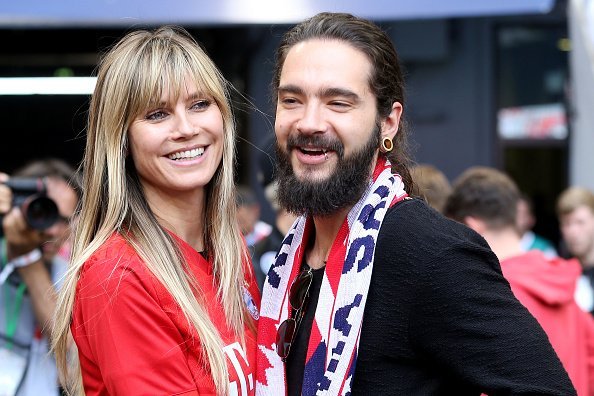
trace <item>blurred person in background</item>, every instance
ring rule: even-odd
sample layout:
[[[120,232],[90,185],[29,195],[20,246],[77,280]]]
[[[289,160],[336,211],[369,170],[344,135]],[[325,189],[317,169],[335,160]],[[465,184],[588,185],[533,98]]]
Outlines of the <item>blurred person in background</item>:
[[[236,198],[237,210],[237,217],[240,229],[246,240],[248,247],[253,248],[254,245],[264,238],[269,235],[272,230],[272,226],[261,220],[261,209],[260,204],[253,189],[246,185],[239,185],[237,188]]]
[[[268,238],[273,231],[273,227],[260,219],[261,213],[261,206],[252,188],[246,185],[239,185],[237,188],[236,200],[237,210],[237,219],[241,232],[245,239],[250,255],[258,286],[261,289],[266,273],[262,271],[259,265],[259,258],[256,252],[256,246]]]
[[[428,204],[442,214],[448,196],[451,191],[450,183],[445,174],[433,165],[425,164],[417,164],[411,168],[411,176],[417,189],[419,196],[426,200]]]
[[[2,222],[3,234],[0,245],[1,271],[0,318],[0,393],[7,392],[18,387],[17,396],[46,396],[58,394],[58,377],[53,357],[48,354],[48,338],[56,305],[56,289],[67,268],[70,252],[68,240],[70,233],[69,224],[79,200],[79,182],[72,167],[62,160],[51,158],[33,161],[12,173],[12,177],[31,178],[43,180],[47,195],[57,206],[58,216],[53,224],[44,229],[34,229],[26,221],[20,206],[13,206],[14,192],[6,185],[0,184],[0,213],[4,214]],[[0,174],[0,183],[9,181],[9,175]]]
[[[521,237],[521,246],[523,251],[540,250],[549,258],[557,257],[558,255],[553,243],[540,235],[535,234],[533,228],[536,223],[536,218],[534,214],[532,199],[527,195],[521,192],[517,205],[517,214],[516,225]]]
[[[265,194],[266,198],[271,205],[275,214],[275,220],[272,226],[272,230],[270,234],[255,244],[253,255],[254,265],[256,267],[256,272],[261,272],[264,276],[259,288],[263,287],[264,280],[277,255],[283,240],[298,216],[288,211],[279,204],[278,199],[278,183],[273,181],[265,187]]]
[[[579,260],[583,273],[579,280],[576,295],[576,300],[583,309],[594,314],[594,193],[586,188],[578,187],[569,187],[560,194],[556,206],[563,242],[569,254]]]
[[[274,216],[273,220],[270,224],[272,228],[270,234],[255,244],[253,251],[253,261],[256,273],[260,272],[261,279],[260,288],[262,288],[265,277],[273,263],[284,238],[297,216],[291,213],[281,206],[278,199],[278,183],[275,179],[277,162],[276,163],[275,142],[274,134],[263,143],[263,150],[258,153],[258,172],[257,177],[264,191],[264,195],[266,202],[272,209]]]
[[[464,172],[454,181],[452,192],[446,204],[445,213],[452,218],[467,225],[478,233],[483,236],[499,260],[503,274],[509,282],[514,294],[538,321],[545,331],[552,345],[568,373],[579,395],[594,395],[594,319],[587,313],[581,310],[574,300],[576,282],[582,271],[577,260],[567,260],[547,257],[544,252],[536,249],[526,252],[521,245],[521,238],[516,227],[517,202],[521,199],[519,190],[510,177],[495,169],[484,167],[473,167]]]

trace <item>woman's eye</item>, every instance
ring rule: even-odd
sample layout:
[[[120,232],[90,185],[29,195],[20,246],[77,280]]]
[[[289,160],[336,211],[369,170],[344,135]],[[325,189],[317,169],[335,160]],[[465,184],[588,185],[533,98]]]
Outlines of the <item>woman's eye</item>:
[[[191,109],[198,110],[203,110],[209,107],[211,103],[209,100],[200,100],[196,102],[191,106]]]
[[[159,110],[151,112],[145,117],[148,120],[153,120],[151,121],[158,120],[165,118],[167,114],[163,111],[162,110]]]

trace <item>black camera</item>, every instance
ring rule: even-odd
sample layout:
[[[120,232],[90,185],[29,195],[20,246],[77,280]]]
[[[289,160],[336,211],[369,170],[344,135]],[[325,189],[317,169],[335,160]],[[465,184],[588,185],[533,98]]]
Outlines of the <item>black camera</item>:
[[[39,230],[43,230],[52,226],[60,217],[58,208],[55,202],[46,195],[47,190],[44,178],[12,177],[7,181],[3,183],[12,190],[13,196],[13,206],[19,207],[29,227]]]

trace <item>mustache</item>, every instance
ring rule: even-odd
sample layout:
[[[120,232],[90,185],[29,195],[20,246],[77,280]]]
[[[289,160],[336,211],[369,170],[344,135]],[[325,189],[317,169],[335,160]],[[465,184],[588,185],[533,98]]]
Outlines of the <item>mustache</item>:
[[[289,136],[287,140],[287,149],[289,150],[301,147],[310,146],[318,147],[327,151],[336,151],[339,157],[343,155],[344,151],[344,146],[339,139],[330,136],[324,135],[304,135],[299,133]]]

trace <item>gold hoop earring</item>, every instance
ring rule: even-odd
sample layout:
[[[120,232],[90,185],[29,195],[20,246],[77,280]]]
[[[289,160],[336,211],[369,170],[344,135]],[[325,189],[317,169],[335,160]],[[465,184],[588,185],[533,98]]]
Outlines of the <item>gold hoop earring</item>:
[[[381,142],[381,148],[383,152],[387,153],[392,151],[393,147],[393,143],[391,138],[386,136],[385,138],[384,136]]]

